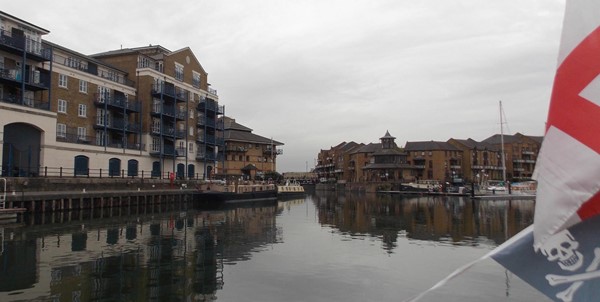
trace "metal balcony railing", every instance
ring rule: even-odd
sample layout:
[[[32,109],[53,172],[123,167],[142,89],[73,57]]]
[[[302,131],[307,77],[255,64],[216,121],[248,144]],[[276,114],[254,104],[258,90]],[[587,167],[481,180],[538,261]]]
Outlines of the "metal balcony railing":
[[[31,39],[26,37],[22,35],[17,36],[12,34],[12,32],[4,30],[0,30],[0,45],[20,52],[25,51],[28,55],[29,58],[34,58],[43,60],[47,61],[51,60],[52,56],[52,49],[44,47],[42,43]]]

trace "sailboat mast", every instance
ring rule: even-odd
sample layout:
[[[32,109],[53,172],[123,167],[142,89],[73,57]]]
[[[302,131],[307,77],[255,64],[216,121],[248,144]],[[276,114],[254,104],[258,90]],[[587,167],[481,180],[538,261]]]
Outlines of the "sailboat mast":
[[[503,116],[502,101],[499,101],[500,117],[500,130],[501,137],[500,135],[501,141],[501,153],[502,173],[502,179],[505,184],[506,182],[506,173],[505,156],[503,130]]]

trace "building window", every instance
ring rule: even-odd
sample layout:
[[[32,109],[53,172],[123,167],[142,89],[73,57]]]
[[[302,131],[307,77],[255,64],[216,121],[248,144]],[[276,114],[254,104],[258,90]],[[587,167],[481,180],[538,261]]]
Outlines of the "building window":
[[[194,113],[193,109],[190,109],[189,111],[189,115],[190,119],[194,119]]]
[[[68,77],[66,75],[60,74],[59,73],[58,85],[59,87],[68,88]]]
[[[64,124],[59,123],[57,124],[56,135],[58,137],[65,138],[66,136],[66,125]]]
[[[107,116],[107,112],[103,109],[98,108],[97,110],[96,117],[96,125],[102,126],[106,125]]]
[[[190,127],[189,130],[189,136],[194,136],[194,128]]]
[[[87,115],[87,105],[83,104],[79,104],[78,109],[78,116],[81,117],[86,117]]]
[[[88,89],[88,82],[84,80],[79,80],[79,92],[83,93],[87,93]]]
[[[193,153],[194,151],[194,144],[193,142],[189,142],[188,147],[190,153]]]
[[[152,140],[151,151],[156,152],[160,152],[160,148],[161,144],[160,138],[156,137],[153,137]]]
[[[67,113],[67,101],[65,100],[59,99],[58,102],[57,112],[60,113]]]
[[[79,140],[87,140],[87,128],[85,127],[78,127],[77,130],[77,136]]]
[[[175,64],[175,78],[181,81],[183,81],[184,72],[184,68],[183,65],[176,63]]]
[[[200,74],[194,71],[193,72],[193,78],[192,83],[194,87],[199,88],[200,88],[201,80]]]

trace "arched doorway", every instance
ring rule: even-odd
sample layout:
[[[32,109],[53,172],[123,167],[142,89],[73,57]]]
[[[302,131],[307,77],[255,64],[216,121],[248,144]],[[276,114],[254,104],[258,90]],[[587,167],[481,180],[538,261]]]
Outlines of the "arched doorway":
[[[189,179],[194,179],[195,177],[195,166],[193,164],[189,164],[188,167],[187,175]]]
[[[77,176],[89,176],[89,159],[87,156],[81,155],[77,155],[79,156],[75,156],[74,163],[74,175]]]
[[[132,159],[128,161],[127,174],[128,176],[133,177],[138,176],[138,172],[139,162],[136,160]]]
[[[117,158],[113,158],[109,159],[109,176],[113,177],[118,176],[116,177],[120,176],[121,164],[121,160]]]
[[[185,175],[184,176],[185,170],[185,164],[181,163],[180,163],[178,164],[177,165],[177,175],[176,175],[178,179],[183,179]]]
[[[32,125],[24,123],[14,123],[4,126],[2,141],[2,176],[22,177],[35,176],[39,175],[40,165],[40,155],[42,131],[38,128]]]
[[[161,166],[159,161],[155,161],[152,163],[152,167],[151,176],[154,177],[161,177]]]
[[[211,166],[207,166],[206,168],[206,172],[205,179],[210,179],[211,177],[211,175],[213,167]]]

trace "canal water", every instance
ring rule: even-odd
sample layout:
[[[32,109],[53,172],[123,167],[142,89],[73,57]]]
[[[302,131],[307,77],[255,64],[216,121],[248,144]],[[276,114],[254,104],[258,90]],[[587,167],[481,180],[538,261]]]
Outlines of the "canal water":
[[[207,210],[194,208],[189,204],[168,208],[106,209],[102,211],[48,214],[42,217],[28,217],[15,223],[0,225],[2,244],[0,252],[0,301],[298,301],[404,301],[427,289],[461,266],[479,258],[532,222],[534,205],[532,200],[512,200],[475,201],[460,197],[405,197],[385,195],[358,195],[315,192],[301,199]],[[550,301],[491,260],[483,260],[439,289],[425,296],[421,301]]]

